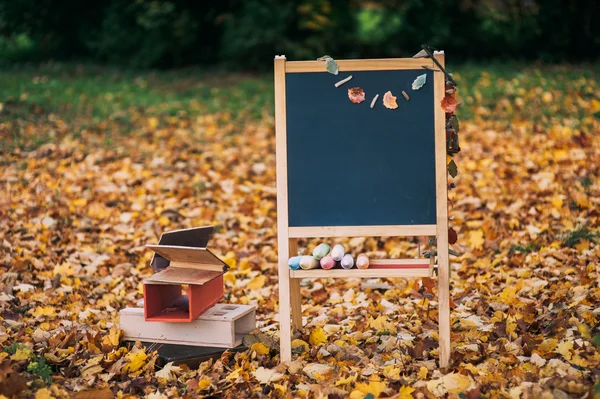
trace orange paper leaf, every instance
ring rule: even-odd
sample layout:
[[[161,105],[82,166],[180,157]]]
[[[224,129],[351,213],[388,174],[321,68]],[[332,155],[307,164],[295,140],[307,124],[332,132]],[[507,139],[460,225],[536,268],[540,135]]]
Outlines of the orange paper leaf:
[[[446,113],[453,113],[457,107],[460,103],[456,101],[456,100],[454,96],[455,95],[447,94],[446,95],[441,102],[442,107]]]
[[[392,95],[391,91],[389,91],[384,94],[383,101],[384,106],[389,109],[394,109],[398,108],[397,102],[396,101],[396,97]]]
[[[360,103],[364,101],[365,101],[365,94],[363,89],[359,87],[355,87],[353,88],[349,88],[348,91],[348,96],[350,100],[354,103]]]

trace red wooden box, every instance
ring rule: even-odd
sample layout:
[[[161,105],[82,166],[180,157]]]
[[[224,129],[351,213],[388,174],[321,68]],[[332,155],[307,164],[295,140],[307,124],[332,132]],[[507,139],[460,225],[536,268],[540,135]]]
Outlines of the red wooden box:
[[[190,322],[194,320],[204,312],[220,301],[224,296],[223,274],[229,267],[205,247],[196,247],[158,244],[160,245],[146,245],[163,259],[168,262],[168,266],[144,281],[144,316],[146,321]],[[186,229],[192,233],[194,229]]]

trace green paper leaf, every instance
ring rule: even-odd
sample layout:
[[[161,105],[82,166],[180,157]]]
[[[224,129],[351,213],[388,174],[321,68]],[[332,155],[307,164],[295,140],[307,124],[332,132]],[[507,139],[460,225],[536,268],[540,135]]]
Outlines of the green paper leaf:
[[[334,75],[338,75],[339,72],[337,63],[336,62],[334,59],[329,57],[329,58],[326,59],[325,64],[326,68],[328,72]]]
[[[448,165],[448,171],[451,177],[453,177],[453,178],[457,176],[457,166],[453,159]]]
[[[414,90],[418,90],[425,85],[426,81],[426,74],[422,74],[416,78],[412,84],[412,89]]]

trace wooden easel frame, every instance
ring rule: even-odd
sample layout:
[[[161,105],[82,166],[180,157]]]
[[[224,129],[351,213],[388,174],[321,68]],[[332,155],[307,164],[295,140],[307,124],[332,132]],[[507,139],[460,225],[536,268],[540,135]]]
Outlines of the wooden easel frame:
[[[302,328],[300,282],[301,278],[368,277],[430,277],[433,271],[433,253],[430,259],[402,259],[402,268],[385,268],[390,260],[371,261],[371,266],[364,270],[355,269],[349,270],[337,269],[289,270],[288,257],[298,255],[297,238],[305,237],[402,236],[437,236],[437,245],[439,329],[439,367],[448,367],[450,352],[449,271],[446,145],[445,114],[440,104],[445,94],[445,82],[444,75],[430,58],[354,60],[336,60],[340,72],[390,70],[434,70],[434,104],[436,196],[436,225],[372,226],[334,226],[290,227],[288,217],[286,89],[286,73],[326,72],[324,61],[306,61],[288,62],[283,56],[276,56],[274,61],[276,146],[278,254],[280,343],[280,361],[291,362],[291,327]],[[444,52],[437,52],[434,57],[444,67]]]

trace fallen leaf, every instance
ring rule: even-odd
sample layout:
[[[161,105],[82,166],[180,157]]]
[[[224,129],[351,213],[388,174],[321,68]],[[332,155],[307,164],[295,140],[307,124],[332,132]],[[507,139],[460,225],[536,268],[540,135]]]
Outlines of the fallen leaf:
[[[469,243],[473,249],[481,249],[485,241],[484,240],[483,235],[483,231],[479,230],[475,230],[477,231],[471,231],[469,234]]]
[[[323,328],[319,327],[317,327],[312,330],[309,338],[309,342],[313,345],[320,345],[327,342],[327,337],[325,332]]]
[[[261,342],[257,342],[252,345],[251,350],[255,351],[257,354],[262,355],[268,355],[270,350],[269,349],[268,347]]]
[[[427,389],[431,392],[437,397],[442,397],[449,393],[454,394],[459,394],[465,392],[471,383],[469,377],[460,374],[454,373],[449,373],[438,379],[432,380],[427,382]]]
[[[154,373],[156,378],[161,378],[168,382],[170,381],[174,381],[176,378],[176,373],[181,371],[181,368],[179,366],[175,366],[174,367],[173,362],[169,362],[160,370]]]
[[[260,289],[264,287],[266,280],[266,276],[264,275],[260,275],[258,276],[248,283],[247,287],[251,289]]]
[[[253,372],[252,373],[254,376],[260,383],[265,384],[272,382],[280,381],[284,375],[284,374],[278,372],[272,369],[267,369],[263,367],[260,367]]]
[[[212,384],[210,380],[206,379],[200,379],[198,382],[197,386],[199,390],[204,390],[208,389],[211,385]]]
[[[110,399],[114,398],[114,394],[112,392],[109,388],[97,388],[95,389],[91,389],[83,391],[76,392],[72,397],[74,399]]]

